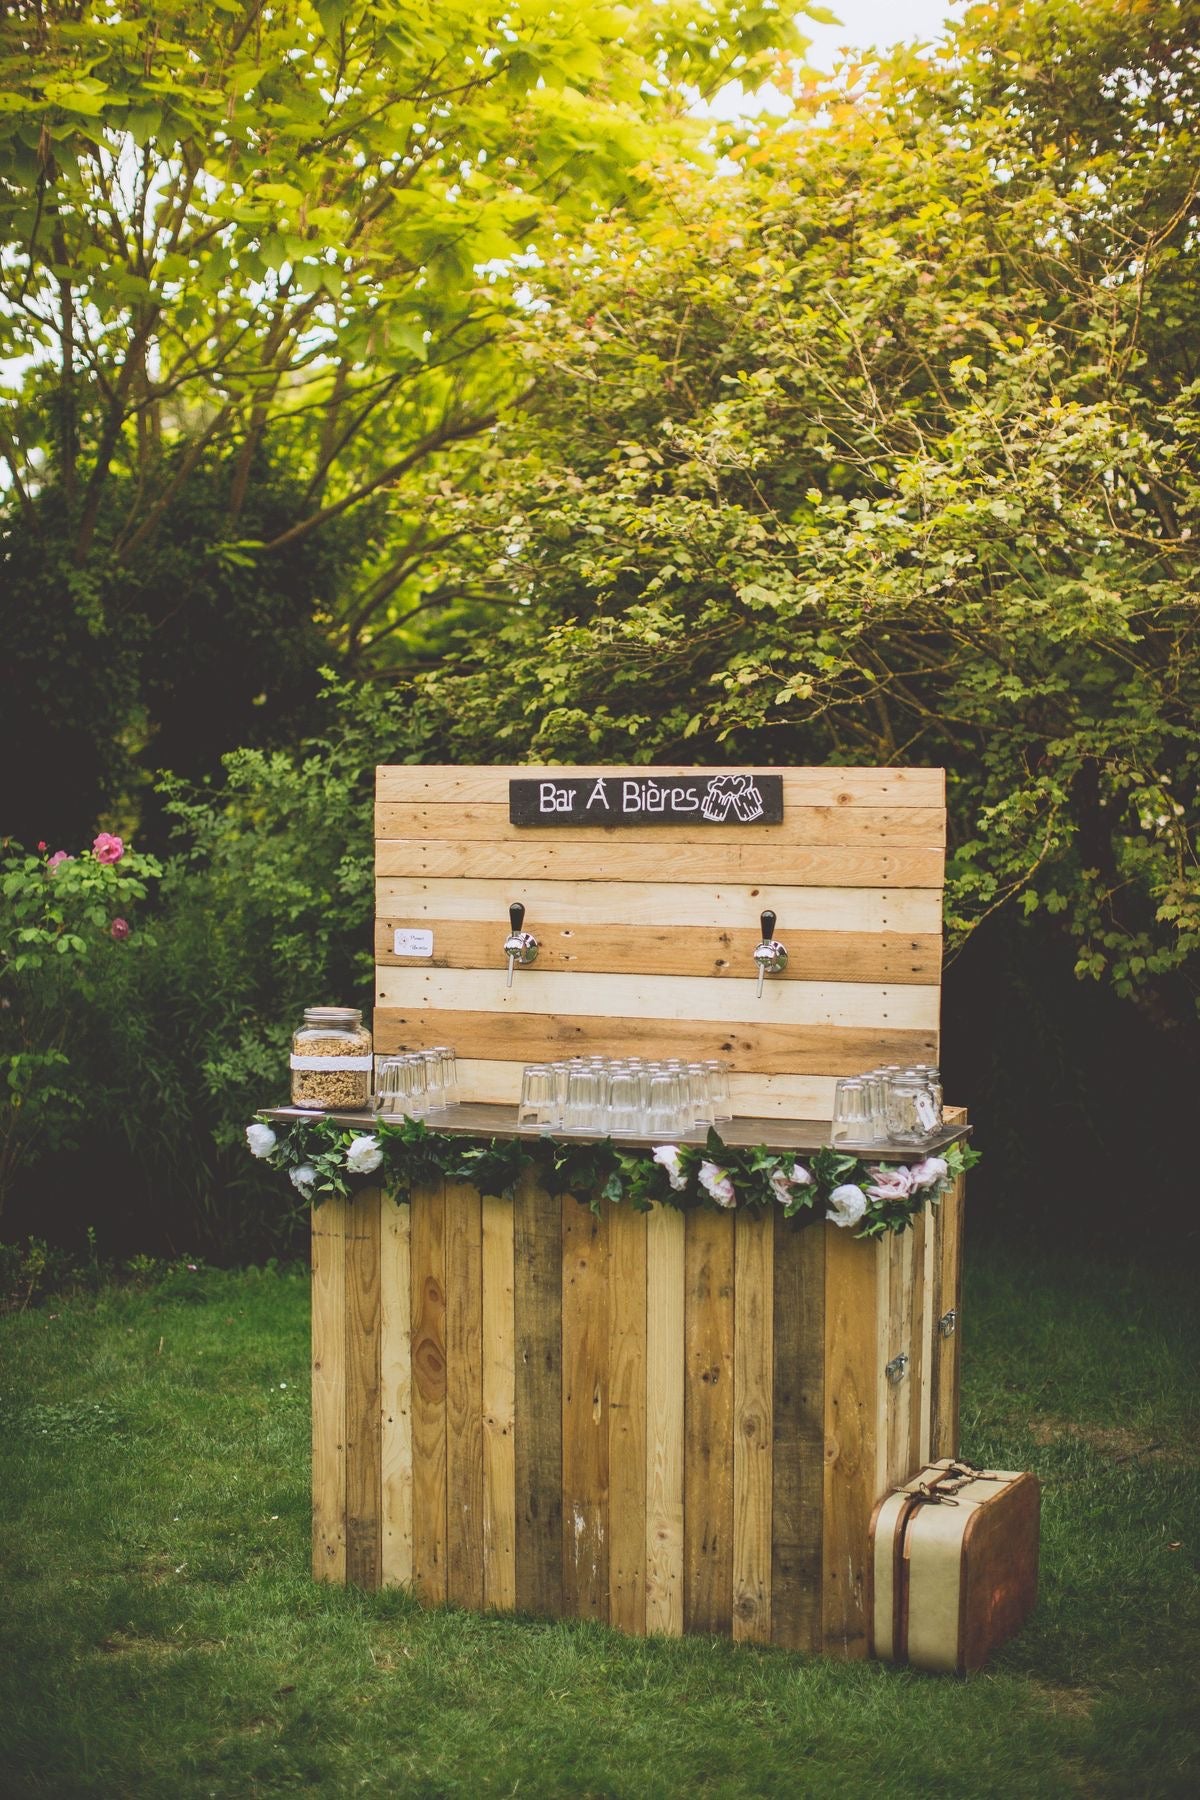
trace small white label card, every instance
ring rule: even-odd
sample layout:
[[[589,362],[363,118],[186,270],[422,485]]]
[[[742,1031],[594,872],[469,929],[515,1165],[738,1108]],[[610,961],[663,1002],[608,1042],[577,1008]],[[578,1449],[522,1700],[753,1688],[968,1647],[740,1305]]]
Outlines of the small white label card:
[[[429,930],[395,928],[394,933],[394,954],[398,956],[421,957],[433,955],[433,932]]]

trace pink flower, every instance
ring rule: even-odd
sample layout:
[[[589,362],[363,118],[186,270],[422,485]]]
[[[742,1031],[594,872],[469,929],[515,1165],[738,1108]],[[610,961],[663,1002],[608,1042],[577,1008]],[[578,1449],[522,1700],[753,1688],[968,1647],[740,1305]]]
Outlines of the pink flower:
[[[56,852],[47,860],[47,871],[53,874],[62,863],[76,860],[68,853],[61,850]]]
[[[652,1159],[666,1170],[670,1186],[675,1191],[683,1191],[687,1185],[687,1179],[680,1166],[680,1153],[677,1146],[657,1146],[652,1151]]]
[[[733,1208],[736,1204],[736,1192],[727,1172],[710,1161],[703,1161],[698,1172],[698,1180],[718,1205],[724,1208]]]
[[[103,864],[114,864],[122,858],[125,847],[122,839],[118,836],[102,832],[95,839],[92,848],[97,861]]]
[[[929,1157],[912,1166],[909,1171],[915,1189],[921,1189],[932,1186],[946,1178],[949,1172],[948,1163],[941,1157]]]
[[[44,840],[39,840],[37,847],[38,853],[45,853],[48,848],[47,842]]]
[[[115,941],[124,941],[130,934],[130,926],[124,918],[117,917],[112,920],[110,928],[110,934]]]
[[[910,1197],[915,1187],[911,1171],[903,1165],[883,1166],[878,1165],[866,1171],[872,1179],[866,1190],[868,1197],[879,1202],[901,1200]]]

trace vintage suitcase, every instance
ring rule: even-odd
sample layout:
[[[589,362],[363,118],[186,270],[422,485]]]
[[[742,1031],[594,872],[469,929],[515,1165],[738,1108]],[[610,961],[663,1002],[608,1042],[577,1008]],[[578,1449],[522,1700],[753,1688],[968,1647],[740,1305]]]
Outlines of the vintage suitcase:
[[[871,1520],[872,1652],[878,1657],[933,1671],[969,1673],[982,1667],[992,1650],[1018,1630],[1036,1604],[1040,1485],[1031,1473],[982,1472],[959,1460],[944,1459],[879,1501]]]

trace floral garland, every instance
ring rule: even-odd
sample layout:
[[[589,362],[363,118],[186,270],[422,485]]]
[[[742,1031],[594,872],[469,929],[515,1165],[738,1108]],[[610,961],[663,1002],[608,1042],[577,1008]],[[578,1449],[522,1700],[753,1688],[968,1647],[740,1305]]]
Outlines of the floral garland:
[[[442,1177],[473,1184],[482,1195],[511,1197],[522,1174],[533,1168],[550,1195],[570,1193],[598,1214],[602,1199],[646,1212],[658,1203],[684,1210],[701,1205],[724,1210],[781,1206],[785,1217],[811,1221],[826,1219],[863,1237],[904,1232],[926,1205],[935,1206],[957,1178],[979,1160],[978,1153],[960,1142],[910,1165],[870,1163],[832,1148],[819,1148],[802,1163],[792,1154],[729,1146],[711,1129],[705,1143],[624,1149],[610,1139],[471,1138],[432,1131],[418,1118],[378,1124],[363,1133],[317,1118],[296,1121],[280,1133],[261,1120],[246,1128],[251,1154],[286,1173],[304,1202],[319,1205],[328,1197],[349,1197],[366,1186],[381,1186],[398,1204],[409,1201],[413,1187]]]

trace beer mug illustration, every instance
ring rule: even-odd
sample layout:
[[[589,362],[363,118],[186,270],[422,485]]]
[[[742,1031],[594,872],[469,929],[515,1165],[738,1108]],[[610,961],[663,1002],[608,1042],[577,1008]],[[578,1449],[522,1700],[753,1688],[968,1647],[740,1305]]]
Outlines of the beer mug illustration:
[[[702,805],[702,815],[711,822],[722,823],[728,818],[731,808],[739,822],[751,823],[763,816],[764,806],[761,794],[752,776],[740,774],[711,777]]]

